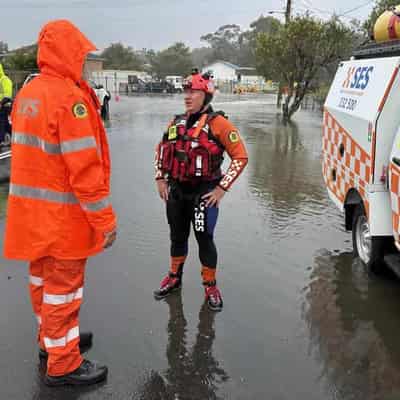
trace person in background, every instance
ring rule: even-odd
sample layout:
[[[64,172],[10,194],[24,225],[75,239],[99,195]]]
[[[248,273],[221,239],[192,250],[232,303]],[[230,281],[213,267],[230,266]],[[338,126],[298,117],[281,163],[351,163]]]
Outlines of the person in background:
[[[0,145],[4,143],[6,134],[11,134],[11,128],[8,120],[10,111],[10,105],[13,95],[13,84],[11,80],[4,72],[2,64],[0,62]]]

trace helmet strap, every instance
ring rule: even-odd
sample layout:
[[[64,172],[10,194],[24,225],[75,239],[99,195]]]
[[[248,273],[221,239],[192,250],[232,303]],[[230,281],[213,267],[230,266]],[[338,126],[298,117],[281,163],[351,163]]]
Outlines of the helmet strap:
[[[211,102],[213,98],[213,95],[209,93],[207,93],[206,92],[205,97],[203,104],[203,107],[202,111],[206,111],[205,110],[209,105]]]

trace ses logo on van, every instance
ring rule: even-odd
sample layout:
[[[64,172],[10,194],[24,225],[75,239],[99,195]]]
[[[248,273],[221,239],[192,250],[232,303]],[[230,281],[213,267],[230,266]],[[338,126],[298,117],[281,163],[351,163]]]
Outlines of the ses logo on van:
[[[368,66],[364,67],[350,67],[347,72],[347,77],[341,86],[346,89],[352,89],[365,90],[369,83],[374,67],[372,66]]]

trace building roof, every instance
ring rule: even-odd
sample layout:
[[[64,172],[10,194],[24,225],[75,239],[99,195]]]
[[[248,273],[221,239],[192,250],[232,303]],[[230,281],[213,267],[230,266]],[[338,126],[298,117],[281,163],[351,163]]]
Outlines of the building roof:
[[[203,70],[212,69],[211,67],[215,64],[219,64],[217,63],[223,64],[235,70],[236,73],[239,73],[243,75],[255,75],[253,74],[257,72],[255,67],[242,67],[226,61],[220,60],[216,60],[203,68]]]
[[[220,60],[216,60],[203,68],[203,69],[207,69],[213,65],[219,63],[223,64],[235,70],[239,69],[240,67],[236,65],[226,61]]]
[[[236,72],[241,74],[242,75],[254,75],[256,72],[256,68],[254,67],[239,67],[236,71]]]
[[[105,59],[100,56],[100,55],[92,53],[89,53],[87,57],[87,60],[96,61],[105,61]]]

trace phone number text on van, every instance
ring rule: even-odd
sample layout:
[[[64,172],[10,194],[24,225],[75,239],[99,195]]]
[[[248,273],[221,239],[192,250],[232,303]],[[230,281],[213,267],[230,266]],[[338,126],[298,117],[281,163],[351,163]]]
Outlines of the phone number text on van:
[[[339,103],[338,107],[349,111],[354,111],[357,106],[358,102],[356,99],[349,98],[345,97],[341,97]]]

